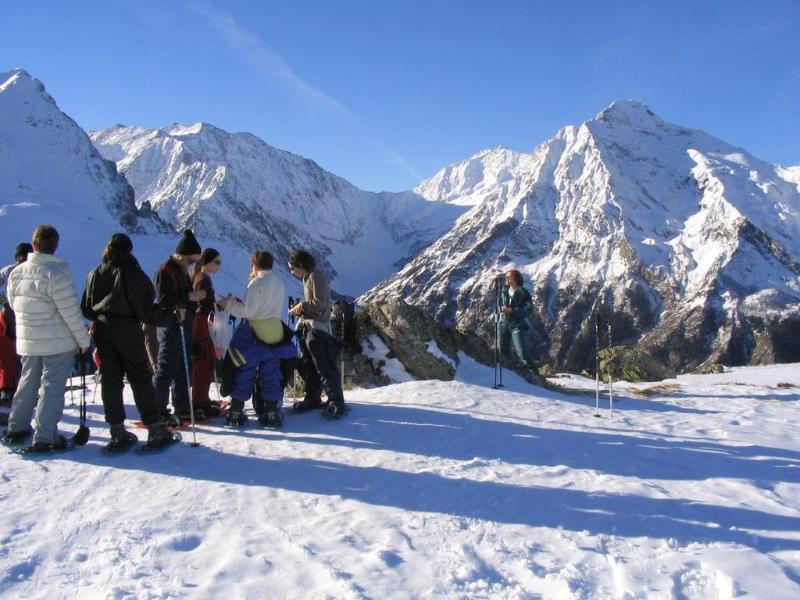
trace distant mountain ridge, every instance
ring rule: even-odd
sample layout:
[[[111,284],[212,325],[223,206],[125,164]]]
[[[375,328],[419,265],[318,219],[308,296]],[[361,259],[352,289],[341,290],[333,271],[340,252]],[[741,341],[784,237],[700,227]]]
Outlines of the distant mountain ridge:
[[[373,193],[360,190],[343,179],[323,170],[313,161],[273,147],[249,133],[229,133],[205,122],[187,126],[175,124],[156,130],[118,126],[90,133],[94,144],[105,157],[114,161],[135,189],[138,205],[147,204],[176,229],[193,228],[198,235],[231,239],[244,248],[271,250],[283,263],[293,248],[304,248],[312,252],[332,278],[338,291],[357,294],[395,271],[396,267],[448,230],[457,215],[466,208],[427,201],[411,191],[403,194]]]
[[[441,324],[480,334],[488,344],[493,340],[492,285],[495,275],[512,266],[521,270],[532,285],[537,310],[530,320],[540,358],[574,370],[593,364],[595,314],[613,321],[614,343],[638,344],[677,368],[696,366],[704,362],[742,363],[799,360],[800,310],[800,195],[796,168],[775,167],[703,132],[666,123],[641,102],[621,100],[580,126],[567,126],[523,160],[509,153],[507,173],[515,172],[478,199],[470,197],[482,183],[473,179],[462,190],[472,208],[443,236],[397,273],[359,298],[365,303],[401,298],[436,315]],[[424,183],[415,189],[439,189],[449,202],[460,203],[453,185],[444,185]],[[469,161],[462,167],[441,173],[469,172]],[[507,172],[496,164],[492,173]]]

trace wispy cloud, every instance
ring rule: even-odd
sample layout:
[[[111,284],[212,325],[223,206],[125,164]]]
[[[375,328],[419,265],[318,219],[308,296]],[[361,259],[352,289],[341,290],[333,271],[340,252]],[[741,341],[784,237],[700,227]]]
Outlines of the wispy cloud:
[[[266,46],[258,36],[238,23],[231,13],[214,7],[202,0],[193,0],[188,4],[192,10],[203,17],[222,37],[241,59],[249,63],[260,72],[272,80],[280,83],[297,95],[339,115],[354,125],[358,123],[357,117],[342,104],[301,77],[290,67],[282,57]]]
[[[383,142],[368,135],[363,120],[340,102],[315,86],[296,73],[282,57],[267,46],[258,35],[240,24],[230,12],[215,7],[205,0],[190,0],[188,6],[197,14],[204,18],[220,35],[241,60],[246,62],[271,81],[280,84],[291,93],[302,99],[337,115],[349,126],[360,133],[369,143],[377,147],[387,164],[400,168],[418,180],[422,178],[417,170],[401,155]]]

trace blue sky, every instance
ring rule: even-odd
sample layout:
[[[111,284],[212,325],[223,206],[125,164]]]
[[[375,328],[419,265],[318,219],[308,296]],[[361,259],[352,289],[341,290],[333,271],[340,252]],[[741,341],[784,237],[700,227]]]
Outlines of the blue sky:
[[[668,121],[705,130],[768,161],[791,165],[800,163],[800,0],[655,2],[435,1],[352,1],[260,2],[199,0],[147,1],[20,2],[0,0],[0,72],[21,66],[43,81],[62,109],[87,130],[121,123],[153,127],[204,120],[230,131],[250,131],[272,145],[310,158],[365,190],[406,190],[446,165],[498,144],[527,152],[564,126],[588,120],[616,99],[638,98]]]

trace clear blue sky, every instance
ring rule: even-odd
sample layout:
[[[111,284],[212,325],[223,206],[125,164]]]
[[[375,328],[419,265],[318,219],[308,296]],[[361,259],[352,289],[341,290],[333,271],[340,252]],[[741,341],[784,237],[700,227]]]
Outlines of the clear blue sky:
[[[37,1],[0,0],[0,72],[21,66],[43,81],[62,109],[87,130],[119,123],[153,127],[204,120],[230,131],[250,131],[272,145],[307,157],[364,189],[397,191],[410,188],[446,165],[498,144],[527,152],[561,128],[590,118],[616,99],[638,98],[668,121],[705,130],[768,161],[789,165],[800,164],[800,0],[640,1],[389,1],[371,0],[284,1],[155,0]]]

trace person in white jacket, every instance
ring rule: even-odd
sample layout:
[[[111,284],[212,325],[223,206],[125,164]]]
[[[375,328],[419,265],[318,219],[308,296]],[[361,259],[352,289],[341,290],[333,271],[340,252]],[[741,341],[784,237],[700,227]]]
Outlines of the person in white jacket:
[[[67,262],[54,255],[60,238],[57,230],[52,225],[40,225],[34,231],[32,241],[34,253],[29,255],[28,260],[13,270],[7,284],[8,299],[16,315],[17,339],[17,351],[22,359],[22,372],[18,387],[13,399],[9,423],[4,439],[7,443],[20,443],[29,433],[35,403],[36,413],[34,447],[36,451],[58,450],[66,445],[66,439],[56,431],[63,413],[65,386],[77,350],[83,353],[88,349],[90,342],[86,326],[81,315],[77,294]],[[40,386],[43,391],[36,404]]]
[[[281,361],[296,357],[296,348],[291,341],[292,333],[282,322],[281,318],[286,299],[284,283],[272,272],[273,258],[268,251],[256,251],[252,257],[250,278],[244,303],[231,295],[219,301],[219,305],[232,315],[243,318],[231,341],[228,356],[236,368],[231,389],[231,402],[226,421],[227,427],[242,427],[248,422],[243,407],[256,388],[259,398],[253,397],[261,426],[278,429],[284,421],[280,410],[283,400],[283,386],[280,367]]]

